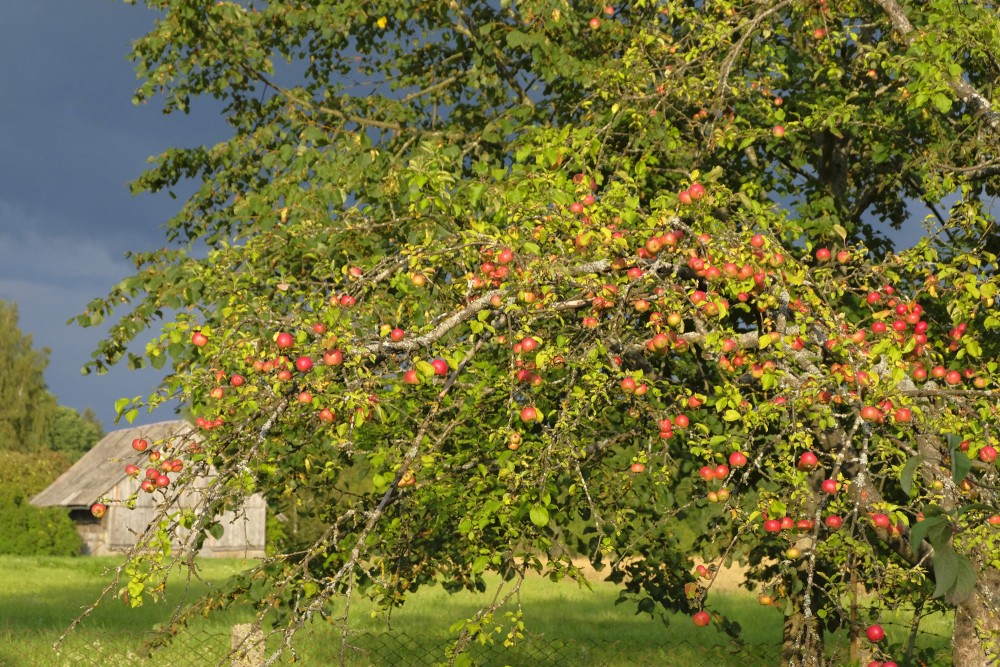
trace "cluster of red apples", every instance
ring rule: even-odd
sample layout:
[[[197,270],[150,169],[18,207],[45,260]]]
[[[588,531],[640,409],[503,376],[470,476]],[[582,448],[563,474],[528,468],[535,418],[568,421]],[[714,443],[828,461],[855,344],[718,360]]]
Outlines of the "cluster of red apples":
[[[162,450],[149,450],[150,444],[147,439],[141,437],[133,439],[131,446],[135,452],[144,453],[152,465],[143,469],[135,464],[126,464],[124,470],[127,476],[133,479],[141,479],[139,489],[149,495],[159,489],[165,489],[171,485],[172,481],[168,474],[181,472],[184,468],[184,464],[181,459],[168,457]],[[108,507],[104,502],[96,502],[91,507],[91,512],[94,517],[101,518],[106,515]]]

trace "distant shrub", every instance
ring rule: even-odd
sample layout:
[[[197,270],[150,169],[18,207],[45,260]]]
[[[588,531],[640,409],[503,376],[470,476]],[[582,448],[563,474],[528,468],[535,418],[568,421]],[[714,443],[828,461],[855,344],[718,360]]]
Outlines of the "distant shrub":
[[[80,554],[82,543],[74,524],[64,508],[41,508],[30,505],[30,497],[21,489],[5,487],[0,489],[0,554],[28,556],[32,555],[65,556]]]
[[[0,455],[0,554],[21,555],[77,555],[81,548],[81,540],[67,511],[61,508],[40,508],[30,505],[30,498],[45,488],[71,465],[63,453],[49,452],[32,453],[3,451]]]

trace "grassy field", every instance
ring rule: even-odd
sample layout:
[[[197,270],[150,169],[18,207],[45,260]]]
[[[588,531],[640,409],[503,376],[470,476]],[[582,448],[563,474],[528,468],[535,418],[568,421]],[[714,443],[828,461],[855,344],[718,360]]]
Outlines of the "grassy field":
[[[185,591],[183,583],[173,584],[166,604],[149,604],[134,610],[113,599],[99,607],[63,645],[61,654],[52,653],[51,645],[77,614],[93,600],[108,580],[103,572],[115,560],[0,557],[0,665],[11,667],[169,664],[179,667],[218,664],[228,648],[230,625],[250,619],[249,613],[239,611],[199,622],[190,632],[146,661],[139,651],[154,625],[167,619],[175,606],[207,590],[201,583]],[[617,591],[610,583],[594,582],[592,591],[569,582],[556,585],[540,577],[526,581],[521,594],[529,636],[511,651],[478,647],[471,652],[477,663],[504,665],[645,665],[724,666],[777,665],[782,621],[779,611],[758,605],[754,597],[738,591],[711,594],[713,608],[740,622],[752,648],[738,649],[716,628],[695,629],[687,617],[674,617],[668,625],[635,613],[633,605],[614,605]],[[372,619],[370,606],[359,603],[353,609],[356,651],[349,665],[425,665],[444,659],[444,647],[455,637],[448,631],[453,622],[471,616],[485,599],[468,594],[451,595],[440,589],[424,589],[391,617],[391,632],[387,632],[385,619]],[[317,622],[299,634],[295,645],[301,665],[337,665],[340,642],[339,629]],[[204,562],[207,578],[220,579],[244,566],[240,561],[214,561]],[[903,628],[890,625],[890,640],[904,641]],[[946,622],[942,619],[935,630],[946,634]]]

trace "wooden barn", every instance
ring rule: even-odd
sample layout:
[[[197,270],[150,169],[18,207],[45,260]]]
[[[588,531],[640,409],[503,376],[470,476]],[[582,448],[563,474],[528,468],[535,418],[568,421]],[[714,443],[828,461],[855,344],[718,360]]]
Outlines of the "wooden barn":
[[[107,555],[124,551],[136,544],[136,533],[141,533],[156,515],[156,504],[163,494],[139,493],[136,508],[130,509],[117,501],[128,499],[138,488],[139,480],[131,478],[125,473],[125,466],[131,462],[143,469],[149,466],[147,455],[136,452],[131,445],[134,439],[141,438],[147,440],[151,451],[171,442],[178,452],[186,450],[188,445],[199,441],[195,429],[185,421],[175,420],[118,430],[107,434],[87,453],[48,487],[31,500],[33,505],[45,507],[65,507],[69,510],[84,543],[84,554]],[[266,507],[262,496],[253,495],[240,512],[228,512],[218,519],[224,531],[220,538],[207,537],[199,554],[210,557],[255,558],[264,556]],[[92,504],[102,498],[107,500],[108,511],[102,519],[93,518],[90,509]],[[180,499],[180,507],[195,507],[202,496],[195,492],[188,492]]]

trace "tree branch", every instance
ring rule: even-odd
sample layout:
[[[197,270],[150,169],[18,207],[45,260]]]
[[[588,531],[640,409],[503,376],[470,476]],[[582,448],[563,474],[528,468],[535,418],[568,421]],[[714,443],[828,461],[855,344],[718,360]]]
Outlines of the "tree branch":
[[[971,107],[976,114],[981,117],[993,131],[1000,131],[1000,112],[995,111],[990,101],[974,87],[963,79],[959,77],[950,79],[948,83],[959,99]],[[884,10],[889,17],[895,30],[908,46],[915,41],[915,29],[905,13],[904,9],[897,0],[874,0]]]

